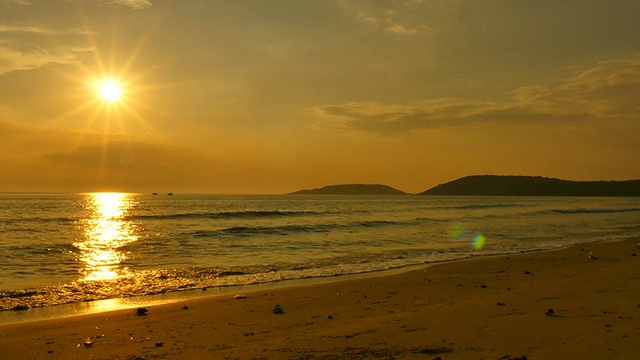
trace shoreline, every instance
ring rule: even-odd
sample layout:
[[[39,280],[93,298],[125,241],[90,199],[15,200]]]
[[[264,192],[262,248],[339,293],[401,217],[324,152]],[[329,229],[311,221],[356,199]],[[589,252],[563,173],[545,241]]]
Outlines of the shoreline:
[[[147,315],[137,316],[135,308],[0,326],[0,346],[11,359],[74,359],[213,358],[266,359],[362,359],[367,358],[392,359],[514,359],[524,355],[530,359],[576,358],[599,359],[633,358],[640,356],[640,256],[639,237],[625,240],[582,244],[550,251],[474,258],[437,264],[395,274],[246,292],[243,299],[220,295],[149,306]],[[275,315],[272,310],[279,304],[285,313]],[[88,338],[92,346],[83,345]]]
[[[7,309],[0,311],[0,326],[22,323],[96,314],[113,311],[132,309],[147,306],[155,306],[206,298],[232,295],[238,293],[246,293],[321,284],[389,276],[457,262],[471,261],[478,259],[512,256],[544,252],[554,252],[577,246],[586,246],[590,244],[617,242],[636,239],[640,242],[640,237],[627,237],[623,238],[609,238],[583,243],[564,245],[555,248],[537,249],[525,251],[515,251],[511,253],[501,253],[477,255],[471,254],[467,257],[434,261],[420,264],[414,264],[357,273],[298,278],[249,284],[213,286],[201,289],[193,289],[148,295],[143,295],[121,298],[115,298],[95,300],[40,307],[35,307],[24,310]]]
[[[139,307],[157,306],[193,300],[230,296],[240,293],[247,293],[331,283],[388,276],[417,270],[450,262],[467,260],[472,258],[467,258],[403,266],[395,268],[357,273],[283,280],[252,284],[230,285],[211,287],[204,289],[194,289],[170,292],[159,294],[134,296],[125,298],[117,298],[96,300],[50,306],[30,308],[26,310],[16,310],[10,309],[0,311],[0,326],[32,322],[52,320],[63,318],[97,314],[114,311],[133,309]]]

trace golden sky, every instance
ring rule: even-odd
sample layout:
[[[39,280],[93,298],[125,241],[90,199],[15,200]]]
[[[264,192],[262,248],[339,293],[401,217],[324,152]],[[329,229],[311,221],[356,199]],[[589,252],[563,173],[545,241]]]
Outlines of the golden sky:
[[[536,175],[574,180],[623,180],[640,178],[640,1],[634,0],[306,0],[302,1],[246,0],[0,0],[0,191],[93,191],[243,193],[280,193],[341,183],[381,183],[409,192],[417,192],[471,174]],[[107,79],[114,81],[117,93],[101,97],[99,87]]]

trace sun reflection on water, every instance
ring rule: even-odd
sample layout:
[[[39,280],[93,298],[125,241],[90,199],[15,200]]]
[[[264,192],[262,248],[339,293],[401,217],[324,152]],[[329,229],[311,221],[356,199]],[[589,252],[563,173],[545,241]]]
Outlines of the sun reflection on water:
[[[84,229],[84,239],[73,244],[80,250],[78,259],[83,263],[83,280],[114,280],[127,273],[127,269],[121,264],[127,259],[127,252],[123,250],[125,246],[137,240],[134,225],[126,219],[127,212],[134,206],[134,199],[131,194],[119,193],[92,193],[87,195],[85,206],[90,213],[88,217],[82,221]]]

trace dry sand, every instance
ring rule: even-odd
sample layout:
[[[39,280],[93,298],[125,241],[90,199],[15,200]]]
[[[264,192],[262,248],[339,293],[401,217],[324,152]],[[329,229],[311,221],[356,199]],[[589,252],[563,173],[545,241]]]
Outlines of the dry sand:
[[[525,357],[529,359],[640,359],[640,262],[638,238],[624,241],[581,245],[561,250],[482,258],[448,263],[393,275],[246,293],[246,299],[221,296],[149,307],[146,315],[139,317],[134,309],[10,325],[0,326],[0,359],[362,359],[512,359]],[[277,303],[285,312],[277,315],[271,311]],[[82,342],[89,336],[94,344],[87,348]],[[553,308],[553,317],[544,313]],[[591,251],[596,259],[588,258]]]

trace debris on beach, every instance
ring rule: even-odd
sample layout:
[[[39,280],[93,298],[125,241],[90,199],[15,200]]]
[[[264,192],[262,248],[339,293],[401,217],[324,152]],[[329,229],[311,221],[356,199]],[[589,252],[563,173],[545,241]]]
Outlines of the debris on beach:
[[[148,313],[148,309],[143,307],[140,307],[139,309],[138,307],[136,311],[138,316],[143,316],[147,314]]]
[[[83,343],[85,347],[89,348],[93,346],[93,341],[91,337],[87,337],[84,341]]]
[[[551,308],[549,308],[545,313],[545,315],[550,316],[554,316],[555,314],[554,310]]]
[[[246,295],[236,294],[234,297],[234,299],[246,299],[247,297]]]
[[[504,306],[507,305],[503,302],[497,302],[497,306]]]
[[[453,351],[453,349],[444,347],[425,347],[423,348],[415,349],[411,352],[418,354],[424,354],[429,355],[442,354],[449,353]]]
[[[280,305],[275,305],[275,307],[273,309],[273,313],[276,314],[283,314],[284,312]]]

